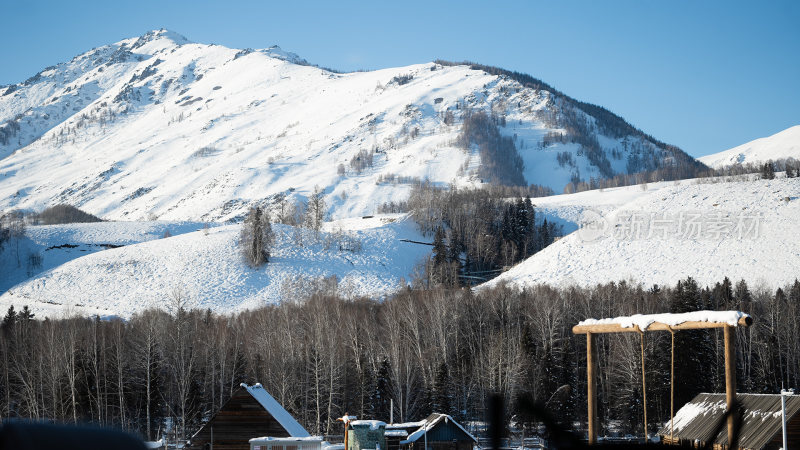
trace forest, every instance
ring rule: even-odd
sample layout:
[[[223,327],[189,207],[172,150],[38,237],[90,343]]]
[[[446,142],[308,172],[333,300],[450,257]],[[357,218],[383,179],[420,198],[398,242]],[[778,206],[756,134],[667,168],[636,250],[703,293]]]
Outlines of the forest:
[[[542,285],[519,290],[504,286],[474,290],[451,288],[405,289],[384,301],[340,297],[334,283],[320,283],[309,296],[228,316],[186,308],[189,298],[178,287],[164,298],[164,310],[147,310],[126,320],[77,317],[41,320],[27,311],[7,310],[0,326],[0,417],[79,422],[118,427],[152,440],[168,432],[171,440],[188,437],[220,408],[240,382],[259,382],[313,434],[341,434],[335,419],[346,413],[388,421],[390,399],[396,421],[419,420],[433,411],[447,412],[466,424],[483,421],[487,396],[499,392],[510,406],[522,395],[545,406],[567,428],[581,427],[586,419],[585,339],[570,332],[579,320],[639,313],[680,312],[703,309],[740,309],[754,316],[754,326],[736,331],[738,391],[773,394],[783,387],[800,385],[800,281],[775,291],[725,279],[710,287],[701,287],[690,277],[672,286],[643,286],[619,282],[587,287],[553,287]],[[599,409],[602,433],[641,433],[642,400],[638,336],[631,334],[599,337]],[[699,392],[720,392],[725,388],[721,331],[681,331],[676,334],[676,409]],[[649,427],[652,432],[669,417],[669,333],[650,333],[645,348]],[[518,428],[533,432],[535,424],[512,407],[506,413]]]

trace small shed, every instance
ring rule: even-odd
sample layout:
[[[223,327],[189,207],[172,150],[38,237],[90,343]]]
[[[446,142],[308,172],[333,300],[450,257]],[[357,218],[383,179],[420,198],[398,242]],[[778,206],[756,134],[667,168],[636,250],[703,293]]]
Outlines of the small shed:
[[[386,425],[384,422],[376,420],[351,420],[347,422],[346,437],[346,450],[386,450],[386,444],[384,434]]]
[[[700,447],[710,442],[715,449],[727,448],[728,442],[727,434],[724,427],[718,435],[713,435],[714,430],[720,423],[726,410],[726,395],[721,393],[701,393],[677,411],[674,418],[660,429],[658,433],[663,443],[675,445]],[[739,434],[737,448],[753,450],[777,450],[783,446],[782,439],[781,395],[776,394],[737,394],[736,398],[743,406],[743,418]],[[786,397],[787,443],[788,450],[800,450],[800,395],[791,395]]]
[[[243,383],[233,392],[231,397],[213,417],[189,440],[189,449],[204,449],[225,450],[250,450],[250,439],[259,436],[269,436],[279,438],[310,438],[309,433],[258,383],[251,386]]]
[[[407,438],[399,442],[401,447],[408,450],[471,450],[478,440],[448,414],[433,413],[424,420],[418,428],[408,434]],[[391,428],[387,425],[387,429],[392,429],[396,430],[400,428]]]
[[[386,425],[385,437],[387,448],[387,450],[400,450],[402,447],[401,442],[406,440],[410,434],[417,430],[425,424],[425,421],[419,421],[415,422],[395,423]]]

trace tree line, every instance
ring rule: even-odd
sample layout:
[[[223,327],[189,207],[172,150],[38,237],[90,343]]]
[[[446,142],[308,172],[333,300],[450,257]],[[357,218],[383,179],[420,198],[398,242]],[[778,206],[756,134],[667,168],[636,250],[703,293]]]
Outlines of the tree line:
[[[533,434],[536,425],[512,405],[522,395],[543,404],[567,428],[584,428],[586,419],[585,339],[571,334],[571,327],[584,318],[703,309],[740,309],[754,316],[754,325],[737,331],[737,384],[741,392],[775,393],[782,387],[800,386],[800,281],[773,292],[724,279],[712,287],[702,287],[688,278],[671,287],[646,287],[619,282],[587,287],[534,286],[521,291],[504,286],[488,289],[405,289],[385,301],[339,297],[333,284],[320,285],[308,298],[298,298],[233,315],[186,309],[186,296],[177,289],[165,298],[166,310],[147,310],[126,320],[89,318],[43,319],[9,310],[0,325],[0,417],[91,423],[122,428],[153,440],[167,432],[171,440],[188,438],[223,405],[240,382],[259,382],[313,434],[341,434],[335,419],[346,413],[388,421],[391,399],[396,421],[419,420],[433,411],[447,412],[463,422],[484,420],[487,397],[494,392],[505,396],[509,417]],[[599,337],[599,414],[603,432],[637,432],[641,431],[642,403],[638,336],[630,334]],[[720,331],[679,331],[676,336],[676,408],[701,391],[724,390],[723,348]],[[645,344],[650,430],[669,419],[669,333],[649,333]]]

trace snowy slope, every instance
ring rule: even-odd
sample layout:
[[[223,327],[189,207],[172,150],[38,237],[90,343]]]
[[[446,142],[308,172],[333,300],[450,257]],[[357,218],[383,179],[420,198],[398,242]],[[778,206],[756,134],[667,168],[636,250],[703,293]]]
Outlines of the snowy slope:
[[[13,286],[31,277],[83,256],[112,248],[144,242],[162,238],[167,233],[173,236],[199,230],[207,226],[217,226],[213,224],[205,224],[190,222],[101,222],[58,225],[28,226],[24,238],[8,242],[0,251],[0,273],[4,274],[0,280],[0,294]],[[37,263],[35,257],[40,259]]]
[[[221,313],[232,312],[276,302],[283,298],[299,298],[314,282],[324,277],[337,276],[339,293],[377,298],[390,294],[400,287],[402,279],[410,279],[416,264],[430,252],[430,247],[401,241],[400,239],[420,240],[414,224],[402,216],[394,215],[368,219],[371,226],[350,232],[351,237],[361,242],[362,250],[354,252],[340,249],[332,239],[339,229],[347,231],[342,224],[335,224],[317,240],[306,229],[300,245],[293,227],[275,225],[276,240],[270,263],[259,269],[251,269],[244,264],[237,247],[240,225],[229,225],[97,252],[67,262],[15,286],[0,297],[0,310],[13,303],[18,308],[27,303],[39,316],[73,313],[128,316],[149,307],[168,308],[177,289],[187,301],[189,307],[208,308]]]
[[[699,158],[699,160],[710,167],[717,168],[735,164],[756,163],[789,158],[800,160],[800,125],[797,125],[768,137],[757,139],[725,151]]]
[[[477,151],[458,148],[454,143],[466,110],[483,110],[499,118],[501,134],[512,138],[525,164],[524,175],[527,182],[547,185],[559,193],[574,176],[585,180],[672,164],[686,154],[652,139],[602,108],[583,104],[543,84],[522,84],[508,75],[495,75],[463,65],[422,64],[367,72],[339,74],[308,65],[302,58],[277,48],[238,50],[221,46],[192,43],[176,33],[160,30],[86,52],[69,62],[48,68],[23,83],[0,88],[0,209],[17,208],[39,210],[56,202],[69,203],[108,220],[140,220],[144,219],[222,221],[238,219],[254,203],[274,203],[282,195],[305,197],[318,185],[324,189],[332,217],[340,218],[371,214],[385,201],[404,199],[414,179],[428,179],[437,183],[480,184],[477,171],[481,164]],[[361,151],[374,153],[372,164],[360,169],[351,164]],[[398,181],[382,181],[393,176],[405,177]]]
[[[727,276],[733,280],[744,279],[774,288],[800,277],[800,241],[791,237],[800,234],[800,178],[778,178],[773,180],[710,183],[686,180],[679,183],[660,183],[636,194],[634,187],[585,194],[584,202],[574,196],[576,207],[572,208],[569,198],[550,199],[552,212],[568,220],[581,213],[585,222],[596,224],[570,234],[486,284],[490,286],[505,282],[520,286],[542,283],[590,285],[628,279],[648,286],[654,284],[674,284],[677,280],[691,276],[703,284],[712,284]],[[605,198],[597,209],[591,208],[591,202]],[[574,208],[582,208],[580,213],[575,213]]]

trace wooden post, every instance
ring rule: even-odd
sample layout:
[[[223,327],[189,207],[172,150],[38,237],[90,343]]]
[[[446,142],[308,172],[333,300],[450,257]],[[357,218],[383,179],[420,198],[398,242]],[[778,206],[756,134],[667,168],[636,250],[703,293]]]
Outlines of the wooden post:
[[[587,376],[588,404],[588,444],[591,445],[597,443],[597,416],[596,393],[596,369],[597,365],[596,356],[596,336],[592,333],[586,333],[587,337]]]
[[[726,380],[726,403],[728,411],[732,411],[733,404],[735,400],[736,391],[735,358],[735,335],[733,327],[725,325],[724,329],[725,378]],[[728,444],[727,448],[731,450],[731,446],[734,436],[734,416],[730,414],[727,421],[727,430]]]
[[[644,429],[645,443],[649,440],[648,432],[647,409],[646,384],[645,357],[644,353],[645,351],[645,337],[644,332],[640,332],[641,360],[642,382],[643,411]]]

